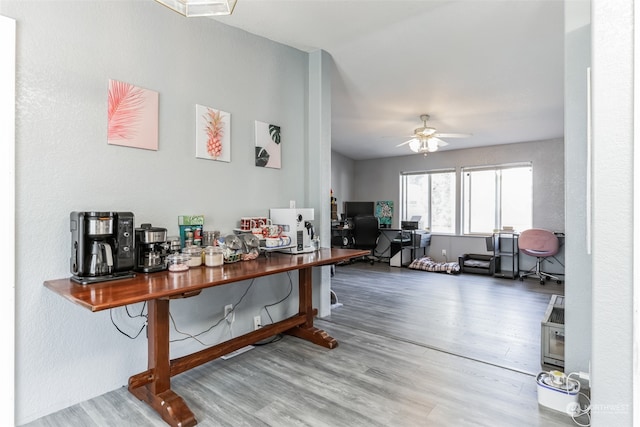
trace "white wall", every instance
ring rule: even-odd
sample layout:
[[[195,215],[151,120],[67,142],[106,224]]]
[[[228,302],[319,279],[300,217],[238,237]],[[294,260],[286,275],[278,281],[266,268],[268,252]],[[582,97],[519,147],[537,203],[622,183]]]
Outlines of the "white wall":
[[[394,207],[393,227],[399,227],[400,223],[399,211],[400,203],[400,173],[411,171],[423,171],[450,168],[455,168],[459,174],[461,167],[469,166],[490,165],[529,161],[533,161],[533,226],[564,232],[564,144],[562,139],[510,144],[468,149],[437,152],[426,157],[417,154],[406,156],[371,160],[355,161],[353,180],[354,190],[353,199],[358,200],[393,200]],[[484,240],[478,238],[442,235],[433,237],[429,251],[430,256],[439,261],[445,260],[441,255],[442,249],[447,249],[448,261],[454,261],[461,253],[483,253]],[[524,259],[523,269],[533,265],[531,260]]]
[[[331,176],[331,72],[333,61],[327,52],[317,50],[309,54],[308,137],[308,152],[305,178],[308,183],[306,195],[307,199],[306,206],[314,208],[314,223],[324,225],[315,228],[315,232],[320,238],[320,247],[330,248],[331,229],[330,195],[331,190],[329,179],[317,179],[321,176],[327,178]],[[331,267],[314,268],[312,279],[314,284],[321,284],[314,287],[313,300],[318,306],[318,317],[325,317],[329,315],[331,311],[330,288]]]
[[[307,173],[309,149],[309,80],[320,78],[309,73],[309,55],[204,18],[187,19],[150,0],[128,1],[1,1],[0,14],[17,20],[16,223],[16,422],[20,424],[125,385],[129,376],[146,369],[146,343],[144,331],[136,341],[122,336],[111,323],[110,313],[123,330],[134,335],[143,322],[128,319],[122,309],[95,313],[74,305],[43,287],[44,280],[68,277],[70,245],[69,213],[74,210],[134,211],[137,225],[147,221],[176,235],[178,214],[204,214],[206,228],[230,233],[241,216],[268,215],[269,207],[288,207],[291,199],[300,207],[312,202],[307,189],[317,185],[321,168]],[[151,151],[106,145],[107,82],[114,78],[159,92],[159,151]],[[195,158],[195,103],[231,112],[231,163],[217,162]],[[207,290],[200,297],[172,302],[171,312],[183,331],[199,332],[219,318],[225,304],[236,303],[250,282]],[[288,292],[288,279],[284,276],[260,281],[259,286],[254,286],[236,314],[235,334],[252,329],[251,319],[265,304],[277,301]],[[283,149],[281,170],[254,167],[254,119],[282,126]],[[297,311],[297,276],[293,276],[294,292],[291,301],[270,310],[275,319]],[[191,341],[172,345],[172,357],[203,347]],[[227,327],[201,337],[210,344],[230,337]],[[324,80],[314,82],[318,91],[326,92]],[[326,118],[313,117],[316,123],[327,122]],[[143,310],[138,304],[130,312]]]
[[[638,334],[634,336],[633,323],[634,269],[639,267],[632,264],[633,253],[639,249],[633,246],[633,174],[634,138],[633,102],[634,84],[633,77],[634,63],[633,38],[634,30],[634,0],[592,0],[592,133],[593,137],[592,150],[592,253],[593,257],[592,328],[592,426],[626,426],[637,425],[633,410],[633,387],[640,379],[631,375],[634,371],[633,347],[638,345]]]
[[[353,197],[353,193],[354,160],[347,157],[332,150],[331,157],[331,185],[334,196],[337,200],[338,214],[343,213],[343,202],[346,201],[355,200]]]
[[[6,245],[1,252],[5,265],[3,276],[7,283],[3,287],[0,296],[0,309],[2,324],[0,328],[0,339],[5,343],[13,343],[15,336],[14,330],[15,326],[15,254],[12,249],[15,245],[15,180],[15,130],[13,125],[15,121],[15,75],[16,21],[0,15],[0,94],[0,156],[0,168],[3,182],[2,195],[4,206],[0,214],[0,219],[9,230],[5,230],[5,239]],[[3,363],[1,375],[5,379],[2,389],[2,398],[8,403],[14,401],[14,371],[15,363],[14,352],[6,352],[5,356],[7,360]],[[14,405],[8,404],[4,407],[6,423],[13,424],[14,418]]]
[[[546,228],[557,231],[564,231],[564,156],[562,139],[551,140],[501,145],[487,147],[437,152],[426,157],[416,154],[391,158],[357,161],[355,165],[354,185],[355,191],[354,196],[359,200],[393,200],[396,207],[394,211],[393,226],[399,226],[400,219],[398,215],[400,179],[401,172],[431,170],[447,168],[456,168],[459,173],[461,167],[533,161],[533,226]]]
[[[587,108],[587,70],[591,63],[591,43],[590,2],[565,2],[565,166],[566,232],[569,237],[565,242],[566,260],[565,304],[566,308],[565,324],[565,368],[569,371],[588,371],[591,357],[592,281],[592,258],[588,246],[590,237],[588,233],[587,194],[589,190],[587,178],[588,173]]]

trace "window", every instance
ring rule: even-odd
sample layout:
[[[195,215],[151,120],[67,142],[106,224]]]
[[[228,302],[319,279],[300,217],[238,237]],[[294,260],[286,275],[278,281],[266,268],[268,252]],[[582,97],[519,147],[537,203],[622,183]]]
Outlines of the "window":
[[[456,177],[454,169],[453,170],[439,171],[402,174],[401,179],[402,195],[401,193],[402,214],[403,220],[409,220],[415,216],[421,216],[421,226],[429,228],[431,232],[442,233],[455,233]]]
[[[504,226],[511,226],[517,230],[524,230],[532,227],[532,166],[530,162],[526,164],[508,165],[477,168],[462,168],[463,184],[463,230],[465,234],[490,233],[495,229],[500,229]]]

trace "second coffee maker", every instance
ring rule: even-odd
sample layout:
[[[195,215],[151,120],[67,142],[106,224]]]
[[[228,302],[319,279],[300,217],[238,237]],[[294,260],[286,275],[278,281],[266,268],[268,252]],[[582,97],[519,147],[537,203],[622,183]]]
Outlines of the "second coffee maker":
[[[167,240],[167,232],[166,228],[154,227],[146,223],[135,229],[136,265],[134,270],[147,273],[166,270],[166,257],[169,252],[170,243]]]

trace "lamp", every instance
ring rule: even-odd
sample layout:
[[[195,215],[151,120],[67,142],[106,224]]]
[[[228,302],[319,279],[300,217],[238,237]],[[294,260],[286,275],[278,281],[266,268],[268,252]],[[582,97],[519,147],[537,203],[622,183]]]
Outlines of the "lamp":
[[[422,144],[418,138],[413,138],[409,143],[409,148],[414,152],[419,153]]]
[[[422,153],[426,157],[428,153],[437,151],[439,147],[438,146],[438,140],[428,137],[420,137],[412,139],[409,143],[409,146],[412,151],[416,153]]]
[[[187,17],[199,17],[221,15],[230,15],[233,11],[237,0],[155,0],[159,3]]]

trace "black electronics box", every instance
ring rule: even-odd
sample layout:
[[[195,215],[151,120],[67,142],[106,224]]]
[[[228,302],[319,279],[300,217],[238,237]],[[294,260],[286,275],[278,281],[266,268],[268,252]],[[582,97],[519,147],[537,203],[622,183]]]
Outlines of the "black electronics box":
[[[417,230],[419,225],[418,226],[418,221],[401,221],[401,229],[404,230]]]

